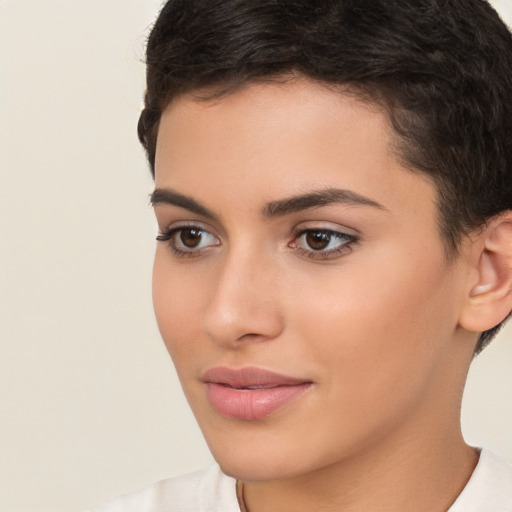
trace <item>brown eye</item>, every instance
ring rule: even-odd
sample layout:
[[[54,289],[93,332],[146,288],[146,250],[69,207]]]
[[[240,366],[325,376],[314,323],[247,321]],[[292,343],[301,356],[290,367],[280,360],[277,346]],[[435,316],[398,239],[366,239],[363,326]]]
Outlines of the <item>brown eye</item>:
[[[179,233],[179,238],[182,244],[187,248],[192,249],[197,248],[200,244],[203,237],[203,231],[199,229],[195,228],[188,228],[186,229],[181,229]]]
[[[357,242],[358,238],[353,235],[329,229],[317,229],[311,228],[300,230],[296,235],[290,246],[296,248],[300,256],[320,260],[334,259],[346,255],[352,251],[353,244]]]
[[[316,251],[324,250],[329,246],[332,237],[331,233],[323,231],[308,231],[305,237],[305,241],[310,248]]]
[[[167,242],[172,251],[177,257],[192,256],[200,256],[204,251],[221,245],[219,238],[201,227],[197,226],[182,226],[180,227],[172,228],[159,234],[156,238],[158,242]]]

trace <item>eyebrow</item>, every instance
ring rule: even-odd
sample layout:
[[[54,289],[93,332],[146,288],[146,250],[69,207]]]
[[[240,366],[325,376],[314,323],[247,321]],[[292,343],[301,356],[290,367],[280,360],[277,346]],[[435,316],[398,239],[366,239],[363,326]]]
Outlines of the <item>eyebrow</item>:
[[[213,220],[217,219],[217,217],[213,212],[190,197],[181,194],[171,189],[155,189],[150,196],[150,202],[153,206],[163,204],[175,206],[185,209],[191,212]]]
[[[366,206],[377,208],[383,210],[387,210],[383,205],[371,199],[349,190],[333,188],[327,188],[309,193],[271,202],[266,205],[263,211],[264,216],[269,217],[281,216],[304,210],[328,205],[336,203]]]
[[[383,205],[371,199],[349,190],[333,188],[328,188],[294,196],[280,200],[272,201],[266,204],[262,211],[263,215],[268,218],[277,217],[300,211],[319,207],[337,203],[354,205],[367,206],[383,210],[387,210]],[[150,202],[153,206],[161,204],[165,204],[179,207],[194,213],[214,220],[218,218],[213,212],[190,197],[179,193],[171,189],[164,188],[160,188],[154,190],[150,197]]]

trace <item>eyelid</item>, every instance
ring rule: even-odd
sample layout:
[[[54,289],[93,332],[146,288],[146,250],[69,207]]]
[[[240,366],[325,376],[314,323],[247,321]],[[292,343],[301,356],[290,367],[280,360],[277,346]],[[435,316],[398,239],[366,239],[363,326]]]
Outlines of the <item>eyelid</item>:
[[[316,230],[321,231],[329,231],[340,234],[349,236],[353,236],[359,239],[361,237],[361,233],[358,229],[344,225],[335,222],[325,221],[307,221],[297,224],[294,228],[294,232]]]
[[[209,224],[199,220],[173,220],[170,222],[166,222],[164,217],[158,224],[164,226],[163,228],[158,228],[162,231],[168,232],[169,231],[178,228],[189,228],[194,227],[202,229],[209,232],[215,232],[216,230]]]
[[[206,232],[219,239],[221,239],[221,235],[218,230],[209,224],[198,220],[174,220],[174,221],[165,223],[163,222],[158,222],[159,228],[159,233],[164,235],[180,229],[195,228]]]

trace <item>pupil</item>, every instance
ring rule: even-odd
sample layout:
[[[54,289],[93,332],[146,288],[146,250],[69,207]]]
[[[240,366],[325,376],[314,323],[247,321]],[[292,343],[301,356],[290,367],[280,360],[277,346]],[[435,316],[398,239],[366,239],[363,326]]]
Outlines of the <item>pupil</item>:
[[[329,244],[331,239],[331,235],[324,232],[316,231],[307,233],[306,238],[307,244],[314,250],[321,250],[326,248]]]
[[[197,229],[184,229],[181,231],[180,238],[181,242],[188,248],[193,248],[197,247],[200,243],[202,238],[201,231]]]

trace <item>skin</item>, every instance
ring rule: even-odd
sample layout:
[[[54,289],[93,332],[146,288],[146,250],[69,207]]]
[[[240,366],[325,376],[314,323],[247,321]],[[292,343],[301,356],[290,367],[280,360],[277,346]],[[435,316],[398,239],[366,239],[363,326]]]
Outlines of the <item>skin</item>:
[[[193,226],[203,231],[199,248],[183,247],[180,230],[157,246],[154,269],[154,303],[159,329],[175,365],[185,393],[210,448],[224,472],[245,482],[245,497],[250,511],[440,511],[446,511],[462,490],[476,464],[477,454],[465,444],[460,431],[460,404],[462,391],[478,334],[461,327],[460,320],[474,279],[472,248],[462,245],[459,257],[448,259],[437,227],[436,189],[428,178],[404,168],[392,150],[396,142],[384,114],[379,109],[305,79],[248,86],[218,101],[200,102],[187,95],[170,103],[160,123],[156,156],[156,189],[174,191],[193,200],[209,213],[155,199],[154,206],[160,232]],[[255,366],[314,383],[306,393],[263,419],[244,421],[224,417],[210,405],[201,375],[212,366]],[[268,203],[327,189],[347,189],[380,205],[346,201],[269,216]],[[297,229],[337,231],[357,239],[334,238],[328,247],[339,252],[314,251]]]

